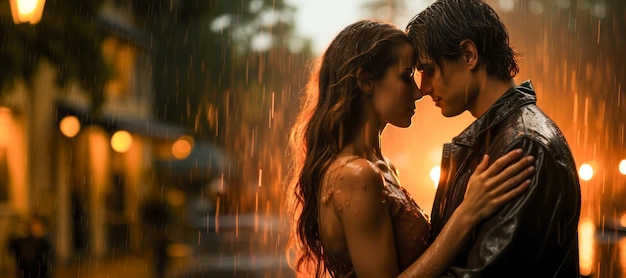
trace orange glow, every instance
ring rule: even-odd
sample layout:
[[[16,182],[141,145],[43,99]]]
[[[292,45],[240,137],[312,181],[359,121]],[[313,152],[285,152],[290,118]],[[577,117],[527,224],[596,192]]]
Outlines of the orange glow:
[[[9,142],[11,132],[10,131],[12,119],[11,110],[8,108],[4,107],[0,107],[0,146],[8,145],[7,144],[8,140]]]
[[[430,172],[434,166],[441,165],[443,145],[461,132],[475,120],[469,112],[461,114],[457,117],[447,118],[442,116],[440,108],[434,105],[430,97],[426,96],[416,103],[416,113],[412,118],[412,125],[408,128],[400,128],[389,126],[385,128],[382,138],[382,148],[385,154],[398,170],[400,182],[414,198],[416,203],[429,215],[435,198],[436,188],[430,176]],[[416,79],[420,77],[417,73]]]
[[[578,241],[579,245],[580,273],[581,274],[586,276],[590,276],[593,266],[593,260],[594,252],[593,248],[594,242],[594,236],[596,227],[593,223],[590,218],[581,219],[578,229],[579,236]]]
[[[11,11],[15,25],[16,24],[28,22],[31,24],[37,24],[41,19],[45,2],[45,0],[10,0]]]
[[[620,218],[620,224],[622,227],[626,227],[626,213],[624,214],[622,214]]]
[[[126,131],[122,130],[115,132],[111,138],[111,145],[114,150],[120,153],[124,153],[128,151],[130,148],[132,144],[132,137],[130,133]]]
[[[186,197],[184,193],[183,192],[179,190],[173,189],[174,190],[169,190],[166,194],[166,199],[171,205],[179,207],[184,205],[186,201]]]
[[[594,171],[594,170],[590,164],[585,163],[581,165],[579,169],[579,176],[582,180],[587,181],[588,181],[593,177]]]
[[[619,172],[624,175],[626,175],[626,159],[623,160],[622,159],[619,165]]]
[[[594,263],[594,241],[595,226],[589,217],[581,220],[579,226],[579,259],[580,271],[581,275],[588,276],[591,274]]]
[[[439,166],[436,166],[432,168],[430,172],[430,177],[431,179],[434,183],[435,189],[438,185],[438,182],[440,178],[440,172],[441,170]]]
[[[75,136],[79,132],[81,127],[80,124],[79,119],[74,116],[65,116],[61,121],[59,125],[59,127],[61,131],[66,137],[71,138]]]
[[[9,193],[11,204],[15,209],[16,212],[28,214],[30,209],[28,183],[29,185],[29,176],[27,173],[28,161],[26,157],[28,140],[25,139],[24,125],[20,123],[20,118],[15,116],[11,108],[0,106],[0,147],[6,160],[8,174],[10,178],[7,185],[10,187]]]
[[[626,238],[622,237],[623,238],[620,238],[618,242],[619,258],[619,263],[622,269],[625,269],[626,267]]]
[[[183,136],[177,140],[172,146],[172,153],[174,157],[180,160],[184,159],[189,156],[190,153],[192,149],[194,141],[192,137],[188,136]]]
[[[167,248],[167,253],[169,257],[178,258],[182,258],[187,257],[192,254],[192,249],[186,244],[180,243],[177,243],[173,244],[169,244]]]

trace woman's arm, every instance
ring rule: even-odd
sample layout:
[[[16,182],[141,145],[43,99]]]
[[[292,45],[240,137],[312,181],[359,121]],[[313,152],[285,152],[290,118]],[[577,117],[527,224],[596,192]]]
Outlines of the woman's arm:
[[[377,277],[394,277],[398,272],[395,244],[391,219],[388,205],[385,201],[383,190],[384,186],[383,177],[373,164],[364,159],[357,159],[347,164],[341,169],[339,178],[336,180],[332,199],[335,213],[340,218],[348,249],[351,262],[358,278]]]
[[[577,276],[578,266],[578,220],[580,209],[580,192],[577,173],[573,161],[567,150],[554,153],[541,143],[529,138],[522,138],[516,142],[512,142],[513,146],[523,147],[524,153],[535,157],[536,170],[530,178],[532,182],[524,193],[509,202],[495,213],[482,221],[480,228],[472,232],[472,244],[465,255],[466,259],[462,265],[451,265],[445,274],[450,277],[556,277]],[[515,269],[514,274],[509,270]]]
[[[507,201],[526,189],[527,183],[514,187],[525,179],[529,172],[523,170],[532,162],[524,159],[501,171],[509,163],[520,156],[521,152],[512,152],[496,161],[492,166],[488,168],[488,159],[484,160],[477,168],[470,181],[466,199],[453,215],[437,239],[418,260],[401,274],[398,269],[392,225],[388,205],[385,201],[383,193],[383,177],[370,163],[363,159],[353,161],[341,170],[341,176],[337,181],[332,200],[335,212],[341,220],[352,264],[358,277],[436,277],[444,271],[456,255],[469,231],[484,217],[490,214]]]
[[[482,220],[492,214],[503,205],[526,190],[530,183],[529,176],[534,172],[534,167],[527,167],[534,161],[534,157],[526,157],[503,170],[503,168],[521,155],[521,148],[508,153],[489,166],[489,157],[485,156],[470,178],[468,188],[463,202],[454,212],[440,233],[427,250],[407,269],[398,277],[439,277],[451,263],[460,250],[468,233]]]

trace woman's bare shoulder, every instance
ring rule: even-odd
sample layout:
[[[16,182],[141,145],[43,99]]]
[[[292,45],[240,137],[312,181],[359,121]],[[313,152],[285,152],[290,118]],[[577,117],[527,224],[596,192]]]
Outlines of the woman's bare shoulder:
[[[384,180],[381,172],[375,164],[363,158],[357,158],[347,162],[338,169],[333,182],[333,202],[336,209],[345,213],[355,214],[367,214],[369,210],[382,205]]]
[[[365,185],[373,183],[378,185],[382,180],[382,175],[380,169],[373,163],[364,158],[355,158],[351,159],[339,167],[337,174],[338,174],[338,178],[335,182],[339,184],[348,185],[353,185],[360,184]]]

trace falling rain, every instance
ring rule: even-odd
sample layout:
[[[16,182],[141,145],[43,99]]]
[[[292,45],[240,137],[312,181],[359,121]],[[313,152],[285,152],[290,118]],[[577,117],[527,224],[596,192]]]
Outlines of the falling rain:
[[[38,251],[51,257],[50,277],[296,277],[287,264],[285,248],[290,222],[284,216],[283,206],[287,196],[285,180],[290,162],[287,155],[288,132],[300,106],[299,101],[313,63],[320,54],[313,48],[314,40],[298,32],[296,21],[300,5],[284,0],[209,1],[107,0],[9,0],[0,2],[0,247],[0,277],[15,277],[18,267],[8,246],[13,239],[37,233]],[[575,156],[581,180],[583,207],[580,222],[580,270],[587,277],[626,277],[626,98],[626,2],[617,0],[489,0],[507,25],[513,47],[520,53],[518,83],[530,78],[537,90],[540,107],[560,125]],[[426,213],[432,205],[442,146],[473,120],[470,115],[444,119],[431,103],[420,102],[410,129],[386,129],[383,140],[385,155],[395,162],[404,185]],[[375,17],[395,22],[401,29],[417,10],[408,0],[353,1],[362,17]],[[319,20],[333,20],[320,15]],[[416,1],[425,5],[433,1]]]

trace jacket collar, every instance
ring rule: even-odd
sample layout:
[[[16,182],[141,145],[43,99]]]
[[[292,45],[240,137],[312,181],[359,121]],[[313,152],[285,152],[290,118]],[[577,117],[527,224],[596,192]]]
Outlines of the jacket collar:
[[[495,125],[497,125],[521,107],[528,104],[536,104],[536,96],[530,80],[527,80],[519,85],[512,87],[503,95],[481,116],[462,132],[457,136],[453,138],[452,143],[459,145],[463,145],[472,148],[477,140],[488,130]]]

